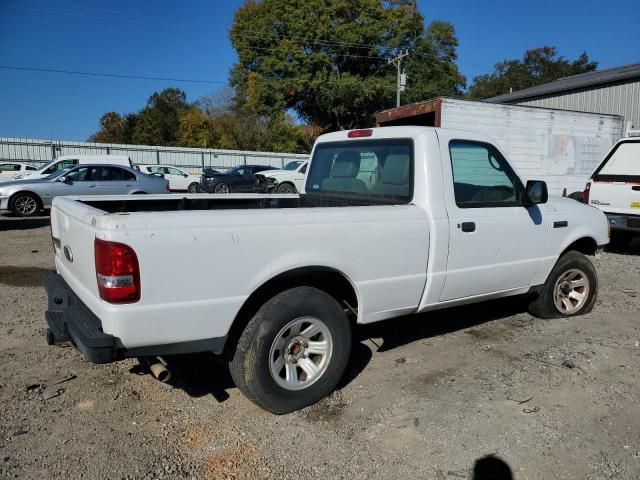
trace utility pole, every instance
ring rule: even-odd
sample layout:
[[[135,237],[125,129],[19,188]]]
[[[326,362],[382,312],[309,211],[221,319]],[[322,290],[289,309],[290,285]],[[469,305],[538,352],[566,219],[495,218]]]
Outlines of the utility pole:
[[[406,82],[406,75],[402,72],[401,67],[402,59],[409,55],[408,49],[404,51],[400,51],[396,57],[388,61],[389,64],[394,64],[397,69],[397,81],[396,102],[396,106],[399,107],[400,105],[400,96],[401,92],[405,90]]]

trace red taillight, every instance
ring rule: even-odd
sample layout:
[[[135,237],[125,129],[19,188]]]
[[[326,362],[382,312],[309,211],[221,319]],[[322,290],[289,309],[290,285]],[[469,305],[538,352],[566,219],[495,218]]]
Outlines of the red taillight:
[[[141,291],[139,266],[136,252],[130,247],[123,244],[101,240],[96,238],[94,243],[95,263],[97,281],[100,297],[110,303],[131,303],[139,301]]]
[[[582,193],[582,199],[583,203],[588,204],[589,204],[589,198],[590,194],[591,182],[587,182],[587,183],[583,192]]]
[[[368,137],[372,136],[374,130],[370,129],[365,129],[363,130],[355,130],[349,131],[348,136],[348,138],[357,138]]]

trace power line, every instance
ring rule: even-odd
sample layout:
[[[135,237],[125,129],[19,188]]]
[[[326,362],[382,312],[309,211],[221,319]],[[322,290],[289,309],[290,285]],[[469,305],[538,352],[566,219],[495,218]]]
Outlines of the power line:
[[[151,80],[193,83],[212,84],[227,84],[227,81],[216,81],[197,79],[183,79],[167,77],[157,77],[122,74],[116,74],[95,72],[79,71],[34,67],[26,67],[6,65],[0,65],[0,69],[10,70],[29,71],[79,75],[99,77],[103,77],[129,79]]]

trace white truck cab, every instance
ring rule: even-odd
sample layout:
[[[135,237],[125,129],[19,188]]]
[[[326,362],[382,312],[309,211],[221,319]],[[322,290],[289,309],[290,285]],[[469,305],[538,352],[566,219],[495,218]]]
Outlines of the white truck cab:
[[[607,219],[600,210],[569,199],[548,197],[545,182],[530,180],[525,184],[493,141],[481,133],[425,127],[405,126],[335,132],[319,137],[312,152],[303,194],[278,195],[244,194],[54,198],[51,222],[57,272],[45,276],[49,305],[46,316],[50,344],[73,341],[89,360],[101,364],[125,358],[208,351],[224,356],[239,390],[258,405],[274,413],[286,413],[315,403],[333,390],[343,374],[350,356],[352,326],[495,298],[522,295],[531,313],[543,318],[568,317],[589,312],[595,304],[598,286],[596,270],[586,255],[593,255],[609,241]]]
[[[65,155],[57,158],[40,168],[34,171],[20,173],[13,176],[13,180],[19,180],[28,178],[31,179],[43,178],[66,168],[72,167],[79,164],[100,164],[121,165],[132,168],[133,164],[128,156],[116,155]]]
[[[612,148],[590,178],[583,193],[583,202],[601,209],[606,215],[612,230],[612,242],[620,246],[626,245],[635,237],[640,236],[640,136],[622,138]]]

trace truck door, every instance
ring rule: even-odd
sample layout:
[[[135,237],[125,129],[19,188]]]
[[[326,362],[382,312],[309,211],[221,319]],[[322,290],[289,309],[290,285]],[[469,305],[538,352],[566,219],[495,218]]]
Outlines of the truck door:
[[[445,284],[440,300],[444,301],[487,294],[530,286],[541,265],[546,247],[548,225],[539,206],[525,208],[521,203],[522,183],[502,154],[495,146],[480,140],[458,139],[442,131],[438,132],[445,179],[445,198],[449,220],[450,241]]]

